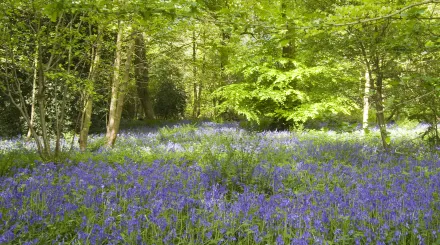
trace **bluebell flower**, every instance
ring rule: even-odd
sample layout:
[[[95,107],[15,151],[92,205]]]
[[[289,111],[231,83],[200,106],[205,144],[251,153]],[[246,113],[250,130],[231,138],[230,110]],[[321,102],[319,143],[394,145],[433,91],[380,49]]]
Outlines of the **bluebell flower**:
[[[278,235],[276,239],[276,245],[284,245],[284,240],[282,236],[280,235]]]

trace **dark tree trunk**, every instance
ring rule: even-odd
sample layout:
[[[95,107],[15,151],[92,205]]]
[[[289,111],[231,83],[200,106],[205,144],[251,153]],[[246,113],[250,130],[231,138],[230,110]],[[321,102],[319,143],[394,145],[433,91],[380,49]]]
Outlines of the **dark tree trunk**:
[[[155,117],[151,99],[149,88],[149,77],[148,66],[146,58],[145,41],[143,36],[140,32],[136,34],[135,41],[135,60],[134,58],[135,66],[135,76],[137,91],[141,104],[142,109],[144,113],[146,119],[153,119]]]
[[[289,21],[287,18],[286,11],[291,6],[287,6],[287,1],[283,0],[281,4],[281,10],[282,18],[285,23],[286,33],[284,38],[289,41],[288,42],[288,43],[282,47],[282,57],[290,59],[294,59],[296,51],[295,48],[295,30],[294,23],[289,23]],[[293,63],[289,61],[285,67],[285,69],[289,70],[289,69],[293,68]]]

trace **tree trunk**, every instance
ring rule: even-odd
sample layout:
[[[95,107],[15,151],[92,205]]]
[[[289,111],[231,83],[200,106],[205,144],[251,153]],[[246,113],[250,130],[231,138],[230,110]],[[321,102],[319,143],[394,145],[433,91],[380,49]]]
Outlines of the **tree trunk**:
[[[82,117],[80,134],[79,137],[79,141],[80,151],[84,152],[87,148],[88,133],[90,128],[91,122],[91,118],[93,107],[93,99],[91,95],[87,95],[89,96],[85,99],[85,108],[84,108]]]
[[[119,129],[123,106],[124,99],[126,92],[127,84],[129,80],[129,75],[131,67],[131,60],[134,47],[134,42],[130,41],[129,47],[126,53],[126,57],[125,70],[121,81],[119,71],[121,67],[122,45],[122,41],[123,29],[121,25],[119,25],[116,48],[114,77],[113,82],[109,116],[109,122],[107,128],[107,147],[113,147],[116,141],[117,135]]]
[[[39,46],[37,42],[36,49],[34,60],[34,73],[33,77],[32,94],[30,121],[30,125],[34,126],[33,125],[35,113],[35,104],[37,89],[37,78],[38,72],[37,68],[38,58],[38,54]],[[32,135],[32,131],[31,127],[29,127],[26,139],[29,140]]]
[[[142,109],[144,113],[146,119],[153,119],[155,117],[151,99],[149,88],[149,76],[147,63],[146,56],[145,45],[145,41],[142,33],[137,33],[135,37],[135,60],[134,58],[135,66],[135,76],[137,91],[141,104]]]
[[[114,70],[112,86],[111,97],[109,112],[107,130],[106,136],[107,142],[107,147],[113,147],[116,139],[117,133],[117,129],[119,125],[119,120],[117,117],[117,104],[119,99],[120,87],[120,75],[122,48],[122,42],[123,28],[121,23],[118,23],[118,31],[116,43],[116,48],[114,66]]]
[[[296,51],[295,48],[295,30],[293,22],[289,24],[289,20],[287,19],[286,10],[290,8],[287,5],[287,1],[283,0],[281,4],[281,12],[282,18],[285,23],[286,33],[284,38],[289,41],[288,42],[288,43],[282,47],[282,57],[290,59],[294,59]],[[289,70],[293,68],[293,64],[290,60],[284,68],[284,69]]]
[[[18,66],[15,65],[15,60],[17,56],[14,54],[15,49],[11,47],[6,49],[6,63],[14,64],[9,68],[8,66],[4,67],[5,74],[4,78],[6,82],[2,85],[6,87],[5,91],[1,90],[5,95],[9,97],[10,101],[20,112],[27,124],[30,134],[27,135],[32,136],[36,144],[38,153],[43,160],[46,160],[49,155],[47,149],[43,145],[39,136],[36,131],[32,120],[28,112],[27,104],[22,92],[20,83],[21,79],[17,76],[18,72],[16,70]],[[36,48],[34,53],[33,88],[32,94],[33,100],[33,109],[35,113],[35,104],[39,99],[38,95],[45,91],[39,87],[38,94],[36,89],[38,85],[45,82],[41,80],[44,78],[42,63],[41,47],[38,35],[36,35]],[[37,25],[35,29],[39,30],[40,24],[36,21]],[[19,98],[17,103],[16,98],[14,98],[14,94]],[[47,133],[46,135],[46,141],[47,139]],[[12,81],[9,80],[10,77]]]
[[[45,81],[44,74],[41,47],[38,51],[38,55],[37,70],[38,71],[37,80],[38,86],[37,101],[39,109],[40,124],[42,132],[43,144],[43,155],[47,156],[48,158],[51,154],[50,145],[45,116],[46,118],[46,101],[45,90],[46,86]]]
[[[222,30],[222,37],[220,49],[220,64],[221,74],[223,82],[225,82],[226,78],[225,69],[229,62],[229,51],[227,45],[228,42],[230,38],[230,33],[226,32],[226,30]]]
[[[195,119],[197,116],[197,111],[198,97],[197,80],[197,76],[196,57],[196,37],[195,32],[193,29],[192,36],[192,51],[193,71],[193,106],[192,117]]]
[[[227,84],[228,84],[228,78],[225,71],[226,67],[226,66],[229,62],[229,55],[228,51],[227,44],[230,38],[230,33],[226,32],[227,31],[223,29],[221,33],[221,39],[222,37],[221,44],[219,49],[220,57],[220,80],[216,87],[219,88]],[[213,118],[217,118],[219,115],[217,107],[222,102],[217,99],[218,98],[214,98],[212,99],[213,107]]]
[[[370,87],[370,78],[368,70],[368,68],[365,72],[365,84],[363,100],[363,117],[362,124],[363,132],[366,133],[368,132],[368,128],[369,112],[369,105]]]
[[[57,112],[56,127],[56,132],[55,151],[55,156],[58,156],[61,151],[61,139],[62,129],[64,125],[65,108],[66,106],[67,98],[66,93],[67,95],[67,87],[65,83],[62,88],[62,92],[63,96],[61,107]]]
[[[130,72],[132,65],[132,58],[134,50],[134,39],[133,41],[129,41],[129,46],[127,50],[125,64],[125,68],[122,80],[120,86],[119,96],[117,106],[116,113],[117,119],[117,123],[115,126],[116,130],[116,134],[117,134],[119,130],[120,122],[122,115],[124,100],[125,96],[127,93],[127,89],[130,77]],[[115,139],[113,142],[113,146],[115,144],[114,143]]]
[[[436,106],[435,99],[432,101],[434,102],[434,106],[431,109],[433,113],[432,127],[433,127],[434,134],[433,139],[433,143],[435,146],[439,146],[440,144],[440,137],[438,127],[438,113],[436,109],[435,110]]]
[[[376,79],[376,89],[375,98],[376,112],[377,122],[379,126],[382,142],[384,149],[387,150],[389,149],[389,139],[386,128],[386,124],[384,114],[383,97],[382,93],[383,85],[383,75],[380,69],[378,62],[376,62],[376,72],[377,70]]]
[[[62,90],[62,102],[61,107],[57,112],[56,127],[56,131],[55,156],[58,156],[61,151],[61,135],[64,124],[65,109],[67,101],[67,81],[63,83]],[[68,73],[70,76],[71,63],[72,49],[73,48],[69,47],[68,52],[67,75]],[[70,29],[71,31],[71,26]]]
[[[201,78],[203,78],[199,80],[198,90],[197,101],[197,106],[196,117],[199,117],[201,113],[201,102],[203,86],[202,82],[205,77],[206,69],[206,52],[204,52],[203,59],[202,69],[202,73]]]
[[[19,84],[17,84],[18,91],[14,91],[14,89],[9,84],[8,78],[7,80],[8,74],[6,77],[7,92],[6,94],[10,99],[11,103],[19,110],[21,114],[24,118],[28,126],[31,133],[31,135],[34,139],[37,147],[37,150],[41,158],[44,159],[46,158],[45,154],[43,154],[43,147],[41,143],[40,139],[36,132],[32,123],[31,122],[27,109],[26,103],[21,90]],[[17,93],[19,98],[19,103],[16,102],[12,95],[13,91]],[[18,81],[18,78],[14,80]],[[15,72],[12,73],[16,74]]]
[[[383,99],[382,91],[383,85],[383,75],[381,70],[379,58],[372,59],[368,59],[367,53],[364,44],[360,41],[360,46],[367,70],[370,87],[370,89],[374,91],[374,102],[376,109],[376,117],[377,123],[379,127],[381,136],[382,144],[385,150],[389,150],[389,138],[387,134],[384,114]],[[372,67],[374,67],[374,71],[376,74],[376,82],[374,84]]]
[[[80,151],[85,151],[87,147],[88,139],[88,135],[91,124],[91,119],[93,108],[93,98],[92,91],[86,91],[84,102],[84,108],[82,112],[81,119],[79,141]],[[96,49],[92,52],[91,63],[88,76],[91,83],[94,84],[95,80],[96,80],[97,68],[99,64],[100,60],[101,40],[101,30],[98,26],[98,35],[96,45]]]

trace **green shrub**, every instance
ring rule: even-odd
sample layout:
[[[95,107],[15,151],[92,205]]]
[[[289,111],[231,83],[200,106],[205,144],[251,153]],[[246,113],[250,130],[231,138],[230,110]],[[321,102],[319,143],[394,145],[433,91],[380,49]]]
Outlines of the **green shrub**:
[[[165,119],[171,119],[178,118],[182,117],[185,109],[186,103],[186,95],[183,86],[177,84],[172,81],[168,80],[164,80],[159,83],[158,92],[157,90],[154,106],[154,110],[157,117]]]
[[[405,119],[397,121],[396,123],[399,127],[403,129],[407,129],[409,130],[414,129],[418,124],[419,126],[419,122],[415,120],[411,120],[406,118]]]

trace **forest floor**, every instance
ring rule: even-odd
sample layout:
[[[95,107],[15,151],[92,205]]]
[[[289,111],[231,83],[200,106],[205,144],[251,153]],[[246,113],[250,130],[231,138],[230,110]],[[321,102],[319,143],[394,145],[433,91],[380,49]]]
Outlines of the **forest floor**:
[[[111,151],[103,147],[104,134],[90,135],[89,151],[82,153],[75,148],[65,152],[64,161],[40,163],[32,142],[16,139],[0,140],[0,171],[0,244],[264,244],[440,244],[440,158],[437,150],[430,148],[418,139],[423,128],[406,129],[395,127],[391,129],[391,151],[383,152],[377,130],[365,136],[359,131],[348,133],[324,131],[289,132],[285,131],[251,132],[240,128],[237,123],[221,124],[206,122],[197,124],[178,124],[165,127],[140,127],[121,131],[115,147]],[[71,140],[67,139],[63,146],[69,150]]]

